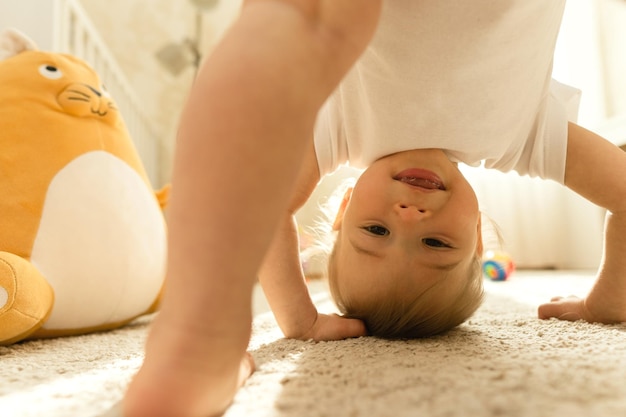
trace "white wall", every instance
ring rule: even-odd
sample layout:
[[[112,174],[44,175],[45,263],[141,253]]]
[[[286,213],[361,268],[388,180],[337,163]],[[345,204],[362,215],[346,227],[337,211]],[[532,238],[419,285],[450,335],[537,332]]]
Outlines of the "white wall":
[[[53,38],[54,30],[52,25],[53,21],[50,17],[54,15],[54,5],[52,1],[48,0],[19,0],[20,5],[16,5],[16,0],[0,0],[0,30],[12,27],[17,29],[23,32],[36,42],[39,48],[43,50],[50,50],[53,44]],[[32,12],[37,9],[37,13]]]

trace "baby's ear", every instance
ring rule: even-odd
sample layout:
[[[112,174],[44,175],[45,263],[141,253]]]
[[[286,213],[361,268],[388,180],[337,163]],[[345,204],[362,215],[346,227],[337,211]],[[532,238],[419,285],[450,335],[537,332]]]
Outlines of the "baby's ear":
[[[346,208],[350,200],[353,189],[353,187],[347,188],[339,208],[337,214],[333,223],[332,230],[337,232],[341,227]]]
[[[34,41],[21,32],[13,28],[9,28],[0,33],[0,60],[4,60],[12,57],[22,52],[32,50],[37,50],[37,47]]]

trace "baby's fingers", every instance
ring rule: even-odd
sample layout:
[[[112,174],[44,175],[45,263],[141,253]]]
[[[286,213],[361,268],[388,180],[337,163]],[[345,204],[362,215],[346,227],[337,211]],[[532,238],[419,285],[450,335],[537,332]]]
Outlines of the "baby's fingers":
[[[313,333],[306,337],[319,341],[341,340],[344,339],[365,336],[367,332],[364,324],[361,320],[343,317],[335,314],[328,315],[320,314],[316,323]]]
[[[367,330],[365,325],[362,321],[358,319],[346,318],[341,317],[343,326],[341,338],[354,338],[363,336],[367,336]]]
[[[584,311],[583,300],[574,296],[570,296],[568,297],[553,297],[550,303],[540,305],[538,309],[538,317],[541,319],[545,319],[556,318],[560,320],[575,321],[585,319]]]

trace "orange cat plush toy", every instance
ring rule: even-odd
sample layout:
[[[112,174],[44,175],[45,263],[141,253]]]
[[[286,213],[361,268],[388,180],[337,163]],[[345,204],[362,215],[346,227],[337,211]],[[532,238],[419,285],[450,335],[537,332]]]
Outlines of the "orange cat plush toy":
[[[96,73],[84,62],[70,55],[38,51],[32,41],[17,31],[7,30],[0,35],[0,344],[7,345],[27,338],[72,335],[115,328],[155,309],[164,281],[166,254],[166,226],[161,208],[168,190],[155,194],[119,113]]]

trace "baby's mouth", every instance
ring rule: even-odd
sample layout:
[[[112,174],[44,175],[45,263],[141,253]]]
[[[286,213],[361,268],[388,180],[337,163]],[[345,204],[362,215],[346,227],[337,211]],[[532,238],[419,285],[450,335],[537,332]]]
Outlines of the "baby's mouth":
[[[403,171],[393,177],[396,180],[412,186],[428,190],[441,190],[445,192],[446,188],[441,179],[433,172],[422,169],[412,168]]]

